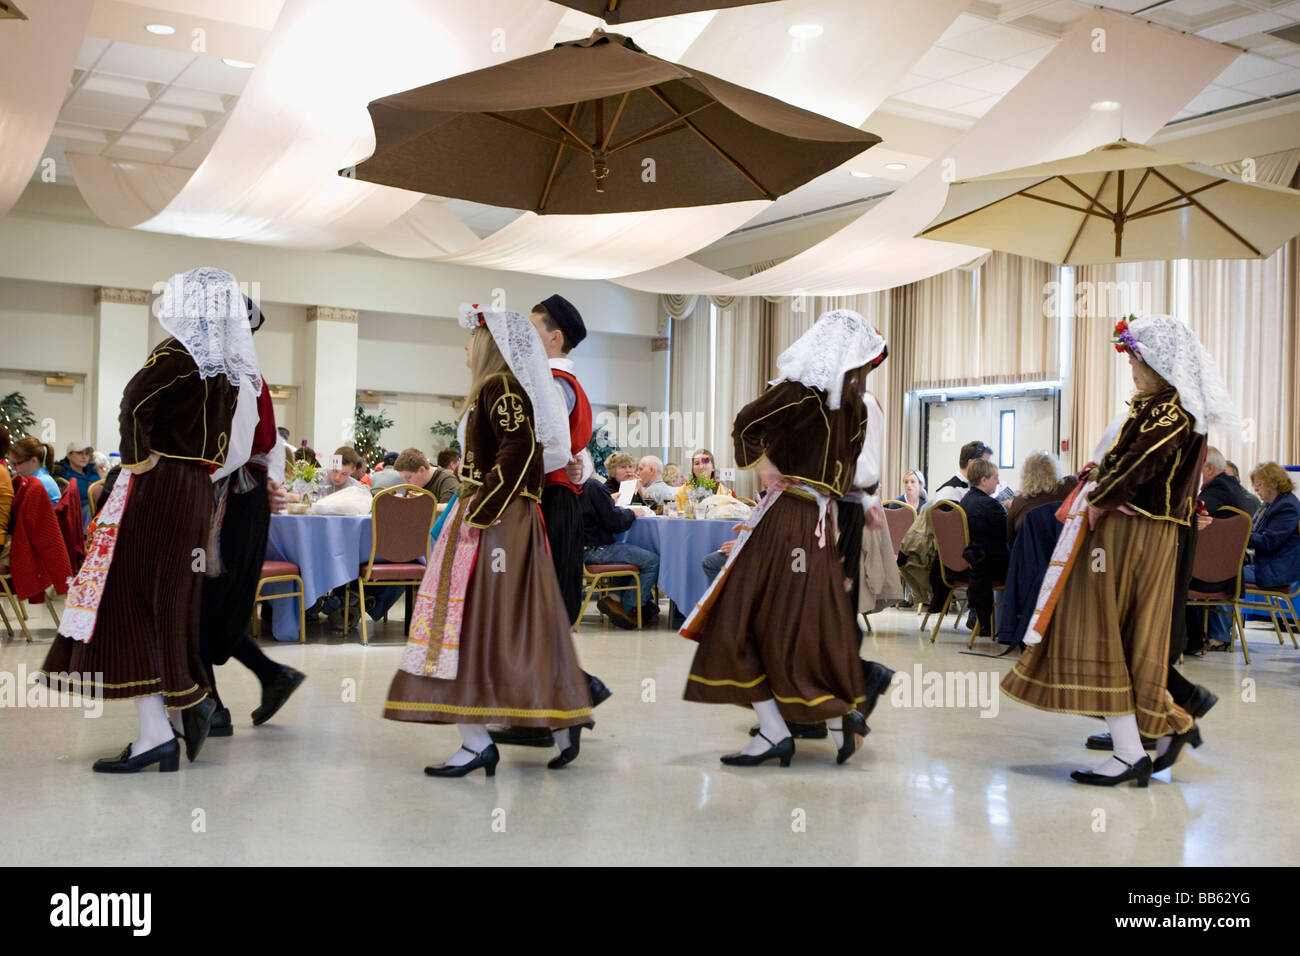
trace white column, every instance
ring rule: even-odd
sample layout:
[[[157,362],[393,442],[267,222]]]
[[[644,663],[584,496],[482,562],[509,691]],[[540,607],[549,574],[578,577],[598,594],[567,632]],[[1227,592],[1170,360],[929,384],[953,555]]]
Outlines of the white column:
[[[119,449],[119,412],[125,386],[141,367],[149,352],[148,337],[150,316],[149,293],[143,290],[100,287],[95,290],[94,342],[92,375],[87,391],[93,395],[89,437],[96,449],[108,455]]]
[[[653,394],[648,397],[648,408],[651,412],[658,411],[665,413],[662,420],[666,421],[669,402],[669,340],[664,334],[651,340],[651,351]],[[667,446],[669,429],[665,427],[659,435],[653,436],[657,443],[650,451],[667,463]]]
[[[336,447],[353,442],[352,426],[356,402],[358,351],[358,311],[320,305],[307,308],[305,372],[301,395],[302,405],[299,417],[302,433],[325,463]]]

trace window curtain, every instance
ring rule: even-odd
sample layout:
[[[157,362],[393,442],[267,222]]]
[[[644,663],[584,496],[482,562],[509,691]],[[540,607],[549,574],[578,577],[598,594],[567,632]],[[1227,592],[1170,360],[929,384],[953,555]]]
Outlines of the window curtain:
[[[710,321],[706,304],[689,319],[671,321],[670,356],[669,420],[674,423],[667,438],[668,449],[665,464],[675,463],[689,474],[691,446],[702,441],[710,432],[710,397],[712,385],[710,371]]]
[[[762,378],[759,357],[764,313],[772,307],[759,297],[736,297],[727,308],[717,307],[714,318],[716,324],[714,344],[713,391],[714,415],[706,444],[718,458],[719,466],[737,468],[736,480],[731,490],[754,501],[759,485],[752,470],[740,470],[735,460],[732,438],[732,426],[738,411],[758,396],[766,385],[767,379]]]
[[[979,281],[979,377],[987,384],[1056,379],[1060,377],[1059,310],[1045,308],[1051,282],[1059,279],[1059,269],[1049,263],[994,251],[982,268]]]

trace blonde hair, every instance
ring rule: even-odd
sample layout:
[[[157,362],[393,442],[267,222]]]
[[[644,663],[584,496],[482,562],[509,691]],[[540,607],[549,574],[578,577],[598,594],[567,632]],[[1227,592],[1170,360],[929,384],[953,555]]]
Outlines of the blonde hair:
[[[1020,495],[1031,496],[1052,492],[1061,481],[1055,458],[1045,453],[1039,452],[1028,456],[1022,464]]]
[[[479,393],[486,381],[494,375],[509,371],[508,364],[486,325],[481,325],[473,333],[470,354],[471,386],[466,396],[464,414],[468,414],[469,409],[473,407]]]
[[[613,477],[615,468],[622,466],[631,466],[635,467],[635,461],[629,453],[621,451],[617,451],[610,454],[605,460],[604,465],[606,472],[609,477]]]
[[[1275,462],[1267,462],[1257,466],[1250,474],[1251,483],[1257,483],[1271,489],[1279,496],[1293,491],[1295,486],[1285,469]]]
[[[991,462],[979,457],[969,463],[967,470],[967,481],[972,488],[985,479],[999,474],[998,467]]]

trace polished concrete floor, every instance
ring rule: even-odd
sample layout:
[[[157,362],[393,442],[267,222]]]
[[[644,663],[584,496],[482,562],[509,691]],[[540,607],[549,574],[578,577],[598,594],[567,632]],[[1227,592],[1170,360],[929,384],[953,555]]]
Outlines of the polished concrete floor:
[[[400,607],[369,648],[315,625],[308,643],[271,646],[270,655],[308,673],[308,680],[272,723],[254,729],[246,717],[259,701],[257,681],[235,662],[218,670],[218,680],[237,721],[235,737],[209,741],[198,761],[173,774],[98,775],[88,772],[94,758],[118,752],[135,734],[134,706],[109,703],[98,720],[77,709],[0,709],[0,864],[158,864],[312,865],[409,864],[809,864],[964,865],[995,864],[1192,866],[1294,864],[1300,857],[1300,817],[1295,812],[1300,653],[1257,624],[1250,629],[1254,663],[1221,653],[1187,661],[1184,673],[1220,694],[1218,706],[1201,722],[1206,744],[1141,788],[1096,789],[1071,783],[1067,772],[1098,761],[1081,743],[1101,725],[1086,718],[1040,713],[1008,699],[971,699],[994,686],[1011,661],[966,653],[967,632],[945,628],[932,646],[908,610],[875,615],[863,656],[882,661],[922,686],[897,688],[875,711],[864,747],[846,766],[836,766],[829,741],[800,741],[792,767],[728,768],[717,757],[744,744],[751,715],[739,709],[685,703],[680,697],[694,646],[664,626],[641,633],[617,631],[591,615],[576,638],[583,663],[615,689],[571,768],[551,772],[544,765],[555,751],[505,747],[497,776],[436,781],[421,772],[459,746],[455,729],[385,722],[380,712],[401,648]],[[33,621],[35,644],[11,638],[0,645],[0,679],[39,667],[54,630],[42,611]],[[922,691],[948,673],[948,694]],[[957,686],[973,691],[958,707]]]

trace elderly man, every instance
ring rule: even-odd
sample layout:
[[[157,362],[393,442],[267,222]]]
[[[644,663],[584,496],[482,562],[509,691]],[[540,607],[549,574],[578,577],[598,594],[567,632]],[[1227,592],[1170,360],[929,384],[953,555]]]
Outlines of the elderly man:
[[[641,480],[642,490],[642,495],[651,507],[661,507],[666,500],[675,497],[675,490],[669,487],[663,480],[663,463],[657,456],[648,455],[641,458],[637,464],[636,475]]]

